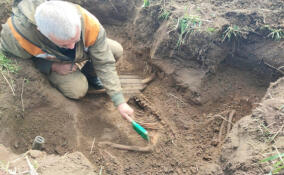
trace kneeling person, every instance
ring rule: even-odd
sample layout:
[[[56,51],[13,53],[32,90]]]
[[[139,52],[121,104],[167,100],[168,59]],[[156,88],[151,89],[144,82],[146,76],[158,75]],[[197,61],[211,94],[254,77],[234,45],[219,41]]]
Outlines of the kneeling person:
[[[122,56],[123,50],[122,46],[117,42],[107,38],[105,30],[96,17],[80,6],[69,2],[59,1],[51,1],[39,0],[35,1],[23,0],[13,7],[13,16],[9,18],[3,26],[1,37],[1,43],[0,48],[2,52],[8,56],[12,56],[26,59],[30,58],[34,61],[36,66],[41,72],[45,73],[52,84],[67,97],[74,99],[78,99],[84,96],[87,92],[89,83],[97,89],[105,88],[107,93],[118,108],[119,111],[124,117],[133,115],[133,110],[126,102],[124,98],[115,65],[117,59]]]

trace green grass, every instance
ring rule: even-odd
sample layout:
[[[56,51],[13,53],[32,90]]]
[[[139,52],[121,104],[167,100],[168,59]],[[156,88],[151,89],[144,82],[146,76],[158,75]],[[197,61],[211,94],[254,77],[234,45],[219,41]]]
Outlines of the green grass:
[[[0,70],[6,72],[4,71],[9,72],[16,73],[18,70],[18,66],[15,65],[12,61],[13,60],[8,59],[4,54],[0,52]]]
[[[179,31],[179,38],[177,43],[177,47],[180,47],[184,42],[184,38],[186,38],[186,34],[187,35],[200,28],[202,24],[202,22],[199,16],[191,15],[184,15],[183,17],[178,19],[178,24],[177,24]]]
[[[143,7],[146,8],[144,7],[149,7],[150,5],[150,0],[144,0]]]
[[[207,30],[208,32],[212,33],[216,31],[217,29],[212,27],[208,27]]]
[[[284,33],[282,29],[272,29],[268,35],[266,36],[269,37],[270,37],[275,40],[278,41],[284,38]]]
[[[165,9],[162,9],[160,14],[159,17],[160,20],[168,20],[171,13],[171,12]]]
[[[274,28],[268,25],[265,25],[260,29],[264,30],[262,29],[268,30],[269,34],[268,32],[267,37],[272,39],[276,41],[278,41],[284,38],[284,33],[283,29],[279,28]]]
[[[284,157],[284,153],[280,154],[279,154],[272,156],[271,156],[262,160],[261,159],[261,163],[266,162],[270,162],[274,163],[272,165],[272,169],[269,174],[270,175],[278,174],[281,170],[284,170],[284,163],[283,159]]]
[[[237,41],[237,39],[242,37],[242,32],[240,28],[241,27],[239,27],[236,25],[229,25],[229,27],[228,25],[223,33],[222,42],[227,41],[233,41],[231,40],[236,39]]]

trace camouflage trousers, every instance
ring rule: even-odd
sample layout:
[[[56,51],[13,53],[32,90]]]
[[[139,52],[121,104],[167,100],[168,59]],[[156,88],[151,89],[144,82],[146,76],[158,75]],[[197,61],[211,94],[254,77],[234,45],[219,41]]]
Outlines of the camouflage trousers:
[[[54,86],[65,96],[72,99],[79,99],[85,96],[88,90],[88,83],[87,79],[83,73],[79,70],[78,70],[74,72],[66,75],[62,75],[55,73],[57,72],[52,72],[48,77],[49,80],[53,86]],[[121,45],[117,42],[113,40],[107,38],[107,42],[117,62],[120,57],[121,57],[123,53],[123,49]]]

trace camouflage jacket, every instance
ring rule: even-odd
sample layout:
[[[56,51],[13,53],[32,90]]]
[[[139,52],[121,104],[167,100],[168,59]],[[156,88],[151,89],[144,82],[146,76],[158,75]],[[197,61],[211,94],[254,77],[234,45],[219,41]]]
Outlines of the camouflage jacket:
[[[95,17],[86,10],[78,5],[72,4],[78,7],[78,14],[82,15],[81,21],[82,23],[81,40],[76,45],[75,60],[74,58],[70,58],[61,53],[60,49],[53,43],[39,32],[35,23],[34,14],[37,6],[44,2],[44,0],[22,0],[17,6],[13,8],[13,15],[3,26],[1,34],[1,49],[3,53],[14,56],[27,59],[30,58],[36,58],[36,64],[39,69],[46,74],[50,73],[52,62],[66,62],[79,63],[88,60],[92,61],[95,72],[102,82],[112,100],[116,106],[124,102],[125,102],[116,69],[114,56],[106,42],[106,33],[103,27]],[[9,21],[22,36],[40,49],[33,49],[29,52],[18,44],[18,40],[14,37],[10,27],[9,26]],[[86,25],[91,21],[93,24],[92,28],[86,29]],[[88,33],[98,33],[92,36],[92,39],[88,38]],[[93,28],[97,30],[93,32]],[[30,52],[36,52],[33,54]]]

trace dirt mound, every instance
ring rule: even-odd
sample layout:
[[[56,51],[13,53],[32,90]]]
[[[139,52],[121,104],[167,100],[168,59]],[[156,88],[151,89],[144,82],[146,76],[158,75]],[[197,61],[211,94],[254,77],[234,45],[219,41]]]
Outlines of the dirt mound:
[[[9,0],[4,0],[0,2],[0,10],[1,8],[0,15],[0,23],[1,24],[5,23],[7,18],[10,16],[11,10],[11,1]],[[2,30],[2,26],[0,24],[0,32]]]
[[[267,174],[272,170],[267,162],[262,164],[259,162],[270,155],[277,154],[284,151],[283,119],[281,117],[283,114],[283,109],[280,108],[283,104],[284,79],[282,78],[276,82],[272,83],[265,96],[257,108],[253,111],[252,115],[243,118],[238,122],[235,125],[225,142],[222,150],[221,161],[225,174],[231,175],[244,174]]]
[[[95,171],[98,172],[82,153],[76,152],[63,155],[65,156],[52,155],[48,155],[44,152],[39,151],[35,150],[30,150],[24,154],[18,155],[13,154],[10,150],[6,148],[2,145],[0,145],[1,152],[0,155],[1,162],[0,167],[0,171],[1,175],[4,174],[12,174],[12,172],[16,173],[27,172],[25,173],[32,171],[32,167],[38,173],[42,175],[74,175],[72,174],[81,175],[96,175]]]

